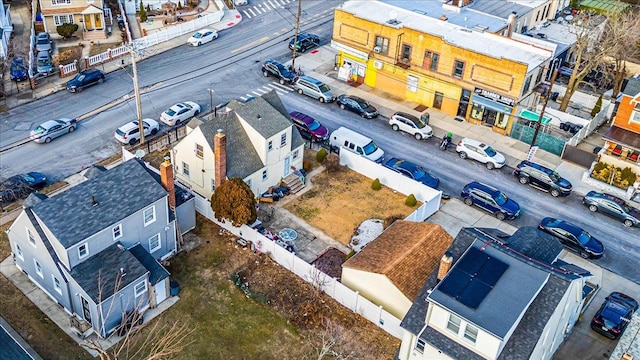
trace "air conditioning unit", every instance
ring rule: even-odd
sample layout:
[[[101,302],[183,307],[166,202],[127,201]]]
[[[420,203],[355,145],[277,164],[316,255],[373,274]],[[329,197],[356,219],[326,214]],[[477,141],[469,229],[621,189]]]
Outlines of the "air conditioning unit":
[[[383,68],[383,62],[378,60],[374,60],[373,63],[374,68],[379,69],[379,70]]]
[[[373,50],[375,54],[376,53],[380,53],[381,51],[381,47],[377,46],[375,46]]]

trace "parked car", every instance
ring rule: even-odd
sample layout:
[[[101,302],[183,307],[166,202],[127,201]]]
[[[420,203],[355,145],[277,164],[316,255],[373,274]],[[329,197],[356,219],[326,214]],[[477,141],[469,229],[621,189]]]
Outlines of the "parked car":
[[[292,111],[294,112],[290,112],[290,118],[294,125],[299,131],[302,137],[309,140],[314,141],[319,141],[319,142],[327,140],[329,135],[328,129],[313,118],[303,113],[296,111]]]
[[[335,101],[335,96],[332,92],[330,87],[326,84],[314,78],[307,76],[299,76],[294,80],[293,88],[300,94],[309,96],[318,100],[322,103]]]
[[[35,41],[36,47],[36,51],[38,52],[42,51],[46,51],[50,53],[52,52],[52,42],[50,38],[50,36],[48,32],[41,32],[37,34]]]
[[[43,188],[47,184],[47,179],[44,174],[37,172],[30,172],[28,173],[11,176],[0,183],[0,203],[7,203],[26,198],[32,191]]]
[[[21,57],[13,57],[10,67],[10,79],[13,81],[22,81],[28,79],[28,72],[26,67],[24,63],[24,59]]]
[[[484,163],[489,170],[496,168],[500,168],[505,165],[506,161],[504,156],[496,151],[491,147],[477,140],[466,138],[461,139],[456,146],[456,151],[462,159],[470,158],[479,162]]]
[[[620,292],[612,292],[606,299],[594,316],[591,322],[591,328],[597,332],[611,339],[617,339],[623,334],[633,315],[638,310],[638,302],[631,297]]]
[[[82,91],[85,88],[93,85],[102,83],[105,81],[105,77],[103,73],[99,70],[95,69],[89,69],[80,72],[71,80],[66,83],[66,89],[71,92],[74,93]]]
[[[237,6],[241,6],[248,5],[248,0],[234,0],[234,4]]]
[[[482,209],[495,215],[497,219],[502,220],[508,219],[511,220],[516,218],[520,213],[520,207],[518,203],[511,199],[505,194],[494,187],[480,182],[472,182],[464,186],[461,196],[466,204],[470,206],[473,205],[480,207]]]
[[[193,46],[199,46],[206,43],[210,42],[218,38],[218,34],[216,30],[208,29],[197,30],[187,41],[187,44]]]
[[[602,242],[596,239],[586,231],[577,226],[566,221],[549,217],[545,217],[540,223],[538,227],[545,232],[559,239],[562,244],[570,250],[578,253],[583,258],[600,258],[604,253],[604,246]]]
[[[132,145],[140,141],[139,125],[138,120],[134,120],[118,128],[115,132],[114,137],[119,141],[124,144]],[[159,130],[159,123],[152,119],[147,118],[143,120],[144,136],[155,135]]]
[[[361,116],[361,117],[369,119],[376,118],[379,114],[376,108],[363,99],[352,95],[343,94],[338,96],[336,100],[336,104],[340,106],[341,109],[345,109],[353,112]]]
[[[161,114],[160,119],[161,121],[170,126],[177,125],[190,119],[200,113],[201,107],[197,103],[189,101],[178,103],[172,106]]]
[[[568,196],[572,190],[572,184],[566,179],[562,177],[556,172],[542,165],[526,160],[518,164],[513,173],[518,179],[521,184],[528,184],[543,191],[549,192],[553,197],[564,196]]]
[[[77,123],[76,119],[61,118],[56,120],[50,120],[43,123],[38,126],[30,132],[30,139],[37,143],[49,143],[53,139],[63,135],[69,133],[73,132],[77,127]]]
[[[419,118],[410,114],[403,112],[395,112],[389,119],[389,124],[395,132],[400,130],[410,134],[419,140],[427,139],[433,135],[432,127],[428,126],[426,122]]]
[[[36,58],[36,70],[38,73],[47,74],[53,72],[54,69],[52,60],[51,55],[48,51],[39,51]]]
[[[262,72],[265,77],[272,76],[278,79],[280,84],[292,83],[296,77],[296,73],[289,70],[281,63],[271,59],[267,59],[262,65]]]
[[[303,53],[307,50],[314,47],[318,46],[320,42],[319,36],[314,34],[306,33],[300,33],[297,38],[296,49],[297,52]],[[289,49],[293,50],[294,48],[295,37],[290,40],[289,45]]]
[[[622,221],[625,227],[640,226],[640,211],[637,209],[630,206],[621,198],[612,195],[594,191],[590,191],[583,197],[582,203],[588,207],[590,211],[595,212],[599,211],[611,217]]]
[[[405,176],[421,183],[434,189],[437,189],[439,185],[439,179],[431,175],[428,171],[421,167],[405,160],[399,159],[394,157],[387,160],[384,164],[384,166],[401,174]]]

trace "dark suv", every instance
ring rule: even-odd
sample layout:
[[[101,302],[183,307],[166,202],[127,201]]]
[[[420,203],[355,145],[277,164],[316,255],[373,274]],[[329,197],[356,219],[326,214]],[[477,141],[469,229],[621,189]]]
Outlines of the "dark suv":
[[[278,79],[280,84],[291,83],[293,82],[296,76],[295,72],[290,71],[282,64],[274,60],[269,59],[264,62],[262,66],[262,72],[265,77],[272,76]]]
[[[104,74],[99,70],[93,69],[89,69],[80,72],[71,80],[66,83],[66,89],[73,93],[82,91],[84,88],[100,83],[104,82],[105,78]]]
[[[510,199],[503,193],[497,189],[489,185],[477,182],[473,182],[465,185],[461,194],[465,204],[470,205],[475,205],[495,215],[498,220],[510,219],[515,219],[520,213],[520,208],[517,202]]]
[[[312,34],[302,33],[298,34],[296,50],[301,53],[303,53],[307,50],[314,47],[318,46],[320,42],[319,36]],[[294,46],[295,36],[289,43],[289,49],[293,50]]]
[[[322,142],[328,139],[328,129],[313,118],[303,113],[296,111],[294,111],[289,114],[292,122],[299,131],[302,137],[311,141],[315,141]]]
[[[521,184],[528,184],[543,191],[549,192],[553,197],[564,196],[568,196],[572,190],[572,185],[569,181],[562,177],[556,172],[539,164],[526,160],[518,164],[513,173],[518,179]]]

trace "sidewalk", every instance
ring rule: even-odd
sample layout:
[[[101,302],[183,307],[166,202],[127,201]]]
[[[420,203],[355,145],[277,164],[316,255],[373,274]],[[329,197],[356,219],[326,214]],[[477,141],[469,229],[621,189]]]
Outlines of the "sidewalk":
[[[421,113],[413,109],[419,104],[407,101],[399,100],[394,96],[364,85],[354,87],[337,78],[338,72],[334,70],[334,63],[337,52],[328,46],[324,46],[296,57],[295,64],[296,68],[300,67],[306,74],[326,83],[338,94],[345,93],[358,96],[373,103],[384,118],[389,118],[395,111],[402,111],[419,117]],[[491,146],[506,157],[506,167],[515,168],[520,161],[526,159],[530,145],[513,138],[493,132],[489,127],[458,121],[452,116],[440,112],[434,109],[429,109],[430,119],[429,125],[433,128],[435,139],[441,139],[446,132],[453,132],[455,143],[462,138],[467,137],[478,139]],[[539,149],[535,155],[534,160],[539,163],[557,171],[572,183],[576,194],[583,195],[592,190],[598,190],[582,182],[582,176],[587,169],[575,164],[564,161],[557,155]],[[289,61],[284,65],[290,65]]]

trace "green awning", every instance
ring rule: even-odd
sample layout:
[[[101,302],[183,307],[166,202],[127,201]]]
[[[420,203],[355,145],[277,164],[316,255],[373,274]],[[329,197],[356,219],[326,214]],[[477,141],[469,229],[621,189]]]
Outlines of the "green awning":
[[[579,2],[581,10],[586,10],[605,15],[608,15],[620,13],[627,11],[632,5],[616,0],[583,0]]]
[[[522,111],[521,111],[519,116],[524,119],[537,122],[540,118],[540,114],[534,112],[529,110],[524,110]],[[552,121],[551,117],[543,116],[541,125],[547,125]]]

